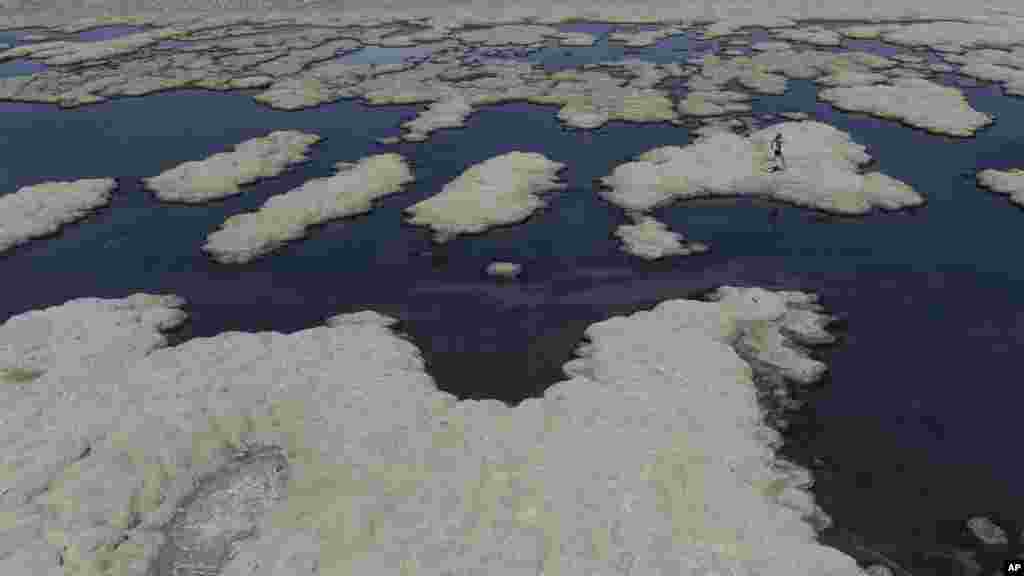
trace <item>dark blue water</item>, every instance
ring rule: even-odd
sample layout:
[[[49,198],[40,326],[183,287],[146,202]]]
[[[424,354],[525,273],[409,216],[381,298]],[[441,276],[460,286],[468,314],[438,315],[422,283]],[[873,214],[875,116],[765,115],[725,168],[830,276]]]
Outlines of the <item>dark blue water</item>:
[[[375,139],[393,135],[421,106],[368,107],[350,100],[296,112],[274,111],[252,102],[250,94],[185,91],[122,99],[68,111],[47,105],[0,104],[0,182],[4,191],[48,180],[114,176],[120,181],[111,206],[49,239],[36,241],[0,257],[0,275],[6,279],[0,318],[84,296],[119,297],[136,291],[174,293],[186,297],[191,320],[178,339],[236,330],[294,331],[321,323],[328,315],[370,308],[402,319],[401,327],[422,351],[439,387],[463,398],[496,398],[513,404],[556,383],[586,325],[673,298],[692,297],[724,283],[817,292],[829,310],[849,319],[838,345],[817,353],[832,368],[826,382],[801,394],[809,404],[791,415],[783,454],[814,470],[818,501],[841,529],[858,534],[866,545],[928,575],[921,553],[957,544],[961,522],[980,513],[1019,528],[1024,491],[1013,448],[1022,396],[1016,353],[1024,339],[1024,280],[1015,233],[1024,222],[1024,211],[973,184],[975,170],[1019,166],[1024,150],[1024,99],[1006,97],[991,85],[965,90],[972,106],[998,120],[971,140],[937,136],[891,121],[842,112],[816,100],[813,83],[793,80],[784,96],[757,96],[752,104],[757,115],[800,110],[851,134],[878,161],[874,168],[910,184],[928,199],[918,210],[843,219],[770,202],[745,199],[700,200],[672,205],[656,212],[671,228],[712,246],[710,254],[649,263],[623,253],[611,233],[626,217],[595,194],[595,180],[647,149],[690,141],[685,127],[615,123],[591,132],[565,129],[555,119],[556,108],[519,104],[488,107],[470,117],[464,129],[441,130],[424,143],[376,144]],[[199,251],[207,235],[230,216],[248,210],[310,178],[330,175],[334,163],[394,149],[411,159],[417,182],[380,202],[370,214],[316,228],[307,239],[245,266],[216,266]],[[562,175],[569,187],[550,196],[549,206],[525,223],[434,246],[427,230],[403,224],[402,209],[431,195],[474,163],[511,150],[539,152],[568,165]],[[322,135],[310,162],[226,200],[203,206],[163,205],[139,187],[139,179],[276,129],[301,129]],[[494,259],[524,263],[523,277],[515,282],[489,279],[482,270]],[[619,57],[573,47],[573,65]]]

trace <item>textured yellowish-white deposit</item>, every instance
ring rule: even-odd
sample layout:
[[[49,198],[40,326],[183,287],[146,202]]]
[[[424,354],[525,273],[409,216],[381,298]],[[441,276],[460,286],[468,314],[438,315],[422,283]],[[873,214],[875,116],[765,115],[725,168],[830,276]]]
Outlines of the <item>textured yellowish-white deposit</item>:
[[[419,114],[415,119],[401,124],[409,131],[401,138],[408,141],[419,141],[426,140],[429,133],[438,129],[463,126],[466,118],[472,113],[473,109],[464,96],[456,94],[442,101],[432,103],[427,110]]]
[[[510,152],[473,165],[444,187],[441,192],[404,210],[410,215],[409,224],[430,226],[435,232],[437,242],[444,242],[460,234],[481,232],[491,227],[520,222],[528,218],[532,213],[546,204],[539,194],[549,191],[564,188],[565,184],[556,182],[556,174],[564,167],[563,163],[553,161],[537,153]]]
[[[355,163],[342,162],[336,163],[337,175],[310,180],[299,187],[268,199],[258,211],[239,214],[228,218],[220,228],[209,235],[202,249],[221,263],[244,263],[271,252],[286,242],[304,237],[308,228],[317,224],[370,211],[374,200],[399,191],[401,187],[414,179],[407,161],[399,154],[381,154],[364,158]]]
[[[972,108],[959,88],[941,85],[922,78],[899,78],[892,80],[891,85],[876,85],[829,88],[819,92],[819,98],[842,110],[866,112],[884,118],[896,119],[931,132],[956,136],[972,136],[976,130],[994,122],[991,117]]]
[[[1024,170],[1020,169],[1012,169],[1005,171],[991,169],[987,169],[977,173],[977,180],[980,185],[996,192],[1009,195],[1012,202],[1020,206],[1024,206]]]
[[[913,23],[884,31],[880,38],[887,42],[911,46],[926,46],[942,52],[960,52],[967,48],[979,48],[985,46],[1010,47],[1024,41],[1024,18],[1006,14],[1003,18],[989,22],[945,22]]]
[[[1003,83],[1005,92],[1011,95],[1024,96],[1024,47],[1018,47],[1011,51],[985,49],[968,51],[964,54],[944,54],[944,60],[961,64],[960,71],[964,75],[985,80]]]
[[[816,122],[784,122],[753,133],[747,138],[728,132],[713,133],[686,147],[669,146],[653,149],[639,156],[638,160],[617,166],[611,175],[602,178],[602,183],[609,188],[600,193],[609,201],[628,210],[644,211],[676,200],[703,196],[748,195],[767,197],[825,211],[846,214],[865,214],[875,207],[894,209],[922,204],[924,199],[908,185],[878,172],[858,174],[857,167],[871,160],[864,147],[851,141],[849,135],[828,125]],[[768,170],[772,163],[768,144],[779,132],[783,136],[786,170],[774,172]]]
[[[0,439],[5,457],[0,467],[0,573],[93,576],[145,576],[160,563],[166,573],[192,567],[224,576],[507,574],[582,576],[630,571],[641,574],[760,574],[768,576],[862,576],[853,559],[819,544],[808,517],[827,522],[808,492],[808,472],[773,461],[779,435],[762,422],[751,367],[737,349],[764,365],[800,376],[820,375],[824,366],[793,350],[787,338],[803,344],[822,341],[824,317],[810,295],[723,286],[710,302],[673,300],[627,317],[613,317],[588,327],[581,357],[564,366],[569,378],[513,408],[494,401],[458,400],[436,388],[417,349],[387,328],[395,321],[372,311],[331,317],[325,325],[289,334],[229,332],[163,349],[161,332],[183,321],[180,299],[141,295],[122,300],[85,299],[12,318],[0,326],[0,348],[6,363],[46,369],[32,381],[0,387]],[[172,546],[182,521],[195,518],[191,542],[197,547],[228,534],[248,536],[228,547],[189,554]],[[277,451],[248,483],[235,464],[263,450]],[[258,485],[275,461],[285,468],[283,493],[274,497]],[[228,480],[238,493],[217,492],[216,483]]]
[[[560,45],[565,46],[573,46],[578,47],[593,46],[596,42],[596,37],[591,34],[580,32],[562,32],[557,37]]]
[[[651,46],[663,39],[673,35],[684,34],[685,28],[678,26],[666,26],[654,29],[629,31],[630,30],[617,30],[608,35],[608,39],[611,41],[624,43],[626,47],[644,47]]]
[[[522,269],[521,264],[510,262],[493,262],[487,266],[486,271],[487,274],[492,276],[509,277],[515,277],[519,275]]]
[[[308,160],[307,152],[311,146],[320,140],[320,136],[290,130],[272,132],[266,136],[254,138],[235,145],[234,151],[215,154],[204,160],[186,162],[152,177],[143,179],[144,185],[163,201],[191,203],[201,203],[241,193],[240,186],[265,178],[277,176],[291,166]]]
[[[37,238],[55,233],[65,224],[85,218],[92,210],[108,205],[111,199],[111,194],[117,183],[113,178],[47,182],[23,187],[14,192],[0,196],[0,253]]]
[[[649,216],[639,215],[634,218],[634,224],[625,224],[618,227],[614,234],[624,242],[624,248],[626,252],[648,260],[654,260],[669,256],[699,254],[707,251],[708,247],[702,243],[685,241],[681,234],[668,230],[665,224]]]
[[[840,45],[840,36],[836,31],[830,30],[820,26],[810,26],[806,27],[791,29],[777,29],[772,31],[773,35],[779,38],[791,41],[826,46],[836,46]]]
[[[690,116],[717,116],[735,112],[743,112],[751,110],[751,106],[747,103],[752,99],[749,95],[730,91],[690,91],[685,98],[680,100],[678,107],[680,113]]]

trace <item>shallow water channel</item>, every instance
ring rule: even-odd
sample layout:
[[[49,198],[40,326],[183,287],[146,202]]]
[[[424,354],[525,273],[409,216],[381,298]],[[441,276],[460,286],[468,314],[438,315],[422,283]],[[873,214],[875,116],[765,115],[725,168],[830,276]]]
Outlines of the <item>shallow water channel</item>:
[[[319,324],[329,315],[370,308],[395,317],[423,354],[439,387],[463,398],[495,398],[514,404],[565,378],[560,372],[590,323],[652,306],[663,299],[693,297],[724,283],[819,293],[828,311],[847,318],[839,343],[818,353],[831,369],[823,385],[796,395],[808,403],[790,415],[783,454],[814,471],[816,499],[836,524],[828,537],[846,547],[852,538],[919,574],[931,573],[923,553],[961,546],[963,521],[971,515],[987,515],[1020,533],[1024,484],[1010,444],[1019,432],[1019,344],[1024,341],[1024,280],[1016,234],[1024,223],[1024,211],[973,184],[974,170],[1019,166],[1024,153],[1024,99],[1004,97],[997,86],[964,88],[973,108],[996,117],[996,124],[967,139],[939,137],[894,122],[841,112],[816,100],[812,82],[791,80],[784,96],[756,96],[753,105],[763,124],[779,121],[780,112],[801,111],[847,132],[877,160],[877,169],[914,186],[928,201],[912,211],[842,219],[776,203],[744,199],[697,200],[662,208],[654,214],[687,238],[711,244],[709,254],[648,263],[622,252],[611,234],[626,216],[596,195],[594,179],[652,147],[690,142],[684,127],[614,123],[594,131],[569,130],[559,125],[554,108],[519,103],[487,107],[470,117],[465,128],[439,131],[424,142],[383,146],[374,139],[399,134],[398,124],[415,116],[417,106],[370,107],[351,100],[295,112],[273,111],[250,100],[252,92],[221,93],[191,90],[120,99],[68,111],[45,105],[0,102],[0,194],[46,180],[118,177],[112,206],[48,239],[35,241],[0,258],[0,275],[6,280],[0,318],[80,297],[122,297],[133,292],[173,293],[184,297],[191,320],[176,340],[233,330],[290,332]],[[328,224],[269,257],[241,266],[216,265],[199,250],[206,236],[230,216],[248,210],[308,179],[332,174],[332,164],[394,149],[411,159],[416,180],[406,191],[381,200],[370,214]],[[428,230],[405,225],[400,210],[435,193],[472,164],[512,150],[539,152],[568,165],[562,176],[570,185],[527,223],[432,246]],[[241,195],[199,207],[161,204],[138,181],[188,160],[200,159],[275,129],[298,129],[323,135],[308,164],[248,188]],[[684,60],[691,55],[686,37],[675,37],[648,49],[548,47],[526,57],[557,68],[626,57]],[[515,282],[488,278],[482,270],[494,259],[521,262],[525,273]]]

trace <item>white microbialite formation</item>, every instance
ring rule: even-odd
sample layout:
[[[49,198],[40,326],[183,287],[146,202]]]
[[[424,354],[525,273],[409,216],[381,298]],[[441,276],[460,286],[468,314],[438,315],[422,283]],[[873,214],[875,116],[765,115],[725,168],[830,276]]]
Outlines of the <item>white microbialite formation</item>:
[[[336,163],[337,175],[311,180],[288,192],[270,197],[258,211],[235,215],[226,220],[220,229],[210,234],[203,249],[221,263],[244,263],[271,252],[286,242],[304,237],[309,227],[332,220],[369,212],[374,200],[399,191],[401,187],[413,180],[413,175],[404,158],[397,154],[383,154],[363,158],[358,163],[342,162]]]
[[[1020,206],[1024,206],[1024,170],[1020,169],[1012,169],[1005,171],[990,169],[986,169],[978,173],[976,177],[979,184],[996,192],[1009,195],[1012,202]]]
[[[405,209],[411,216],[407,222],[416,225],[426,225],[434,230],[437,241],[444,242],[460,234],[478,233],[495,226],[516,223],[524,220],[547,203],[538,194],[562,188],[566,185],[556,182],[556,175],[565,165],[552,161],[537,153],[510,152],[487,160],[471,167],[445,186],[441,192]]]
[[[808,121],[781,123],[754,133],[748,138],[725,132],[716,132],[686,147],[670,146],[653,149],[639,156],[637,160],[616,167],[612,174],[603,178],[601,183],[610,188],[601,194],[611,202],[629,210],[646,211],[676,200],[706,196],[749,195],[775,199],[806,207],[842,214],[865,214],[875,207],[894,209],[923,204],[924,199],[908,185],[878,172],[859,174],[856,168],[870,160],[863,146],[853,143],[848,135],[826,124]],[[772,173],[769,143],[776,134],[782,134],[785,145],[786,170]]]
[[[665,224],[649,216],[638,214],[633,216],[634,224],[625,224],[618,227],[614,234],[624,242],[626,252],[645,259],[652,260],[675,255],[688,255],[706,252],[708,248],[705,244],[697,242],[688,242],[684,240],[682,235],[671,231],[666,228]]]
[[[41,574],[56,570],[84,576],[166,574],[191,567],[191,574],[257,575],[502,573],[507,574],[740,574],[860,576],[854,560],[817,542],[807,516],[826,522],[807,492],[808,473],[773,459],[779,435],[761,421],[750,361],[807,382],[819,378],[825,367],[794,350],[788,341],[820,343],[828,320],[807,294],[724,287],[709,301],[671,300],[627,317],[613,317],[588,327],[580,357],[564,367],[569,378],[513,408],[494,401],[459,401],[435,388],[415,347],[388,329],[393,320],[369,311],[330,318],[325,325],[290,334],[230,332],[166,348],[162,332],[184,321],[181,299],[138,294],[122,300],[83,299],[13,317],[0,327],[5,462],[0,469],[0,574]],[[602,446],[600,451],[580,450],[581,443]]]
[[[153,177],[143,179],[144,185],[155,193],[160,200],[188,203],[200,203],[241,193],[240,186],[252,183],[260,179],[278,176],[290,166],[306,161],[308,148],[320,140],[320,136],[294,131],[276,131],[264,136],[248,140],[236,145],[234,151],[215,154],[204,160],[186,162]]]
[[[111,178],[99,179],[85,179],[64,182],[58,181],[26,186],[13,193],[0,196],[0,253],[27,242],[31,239],[45,236],[57,232],[62,225],[85,218],[91,211],[109,204],[112,192],[116,186],[116,181]]]

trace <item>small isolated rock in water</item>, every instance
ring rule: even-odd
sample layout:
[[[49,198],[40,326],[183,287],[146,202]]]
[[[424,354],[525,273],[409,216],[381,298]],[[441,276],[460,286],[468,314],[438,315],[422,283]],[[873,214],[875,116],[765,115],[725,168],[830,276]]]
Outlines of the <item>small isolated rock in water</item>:
[[[972,517],[967,522],[967,527],[973,535],[986,544],[993,545],[1004,545],[1008,544],[1008,539],[1004,530],[989,519],[984,517]]]
[[[275,131],[266,136],[248,140],[236,145],[233,152],[218,153],[202,161],[191,161],[179,165],[154,177],[144,178],[143,182],[160,200],[190,203],[200,203],[239,194],[241,185],[254,182],[259,179],[277,176],[290,166],[308,160],[306,153],[309,147],[320,140],[320,136],[294,131]]]
[[[221,228],[209,235],[203,249],[221,263],[244,263],[271,252],[286,242],[303,237],[309,227],[334,219],[370,212],[373,200],[399,191],[403,185],[413,180],[411,170],[403,157],[397,154],[382,154],[363,158],[357,163],[340,162],[336,164],[338,172],[335,176],[310,180],[299,187],[268,199],[258,211],[235,215],[225,221]]]
[[[520,264],[508,262],[493,262],[487,266],[486,271],[488,275],[512,278],[518,276],[520,273],[522,268]]]
[[[688,255],[706,252],[708,248],[705,244],[685,241],[682,235],[671,231],[666,228],[665,224],[652,217],[643,215],[633,215],[634,225],[626,224],[619,226],[615,233],[625,244],[624,248],[626,252],[648,260],[653,260],[672,255]]]
[[[0,196],[0,253],[30,240],[51,234],[59,230],[62,225],[82,219],[92,210],[109,204],[112,190],[116,187],[116,181],[111,178],[101,179],[84,179],[73,181],[54,181],[23,187],[14,193]]]
[[[876,564],[867,567],[864,571],[866,576],[893,576],[893,571],[886,566],[878,564]]]
[[[454,180],[445,185],[440,193],[405,209],[411,216],[409,224],[430,226],[436,233],[435,237],[438,242],[443,242],[459,234],[478,233],[495,226],[520,222],[528,218],[532,213],[546,204],[537,194],[567,186],[556,181],[556,174],[566,165],[548,159],[539,153],[510,152],[473,165]]]
[[[1011,202],[1024,207],[1024,170],[1018,169],[1013,169],[1006,171],[1002,171],[991,169],[986,169],[977,174],[977,180],[980,186],[988,188],[996,192],[1010,195]]]

